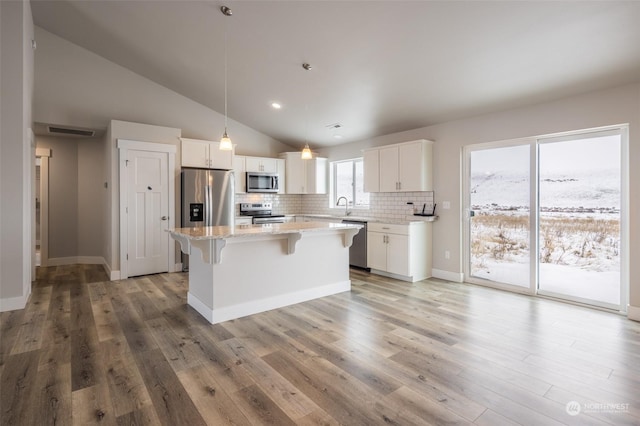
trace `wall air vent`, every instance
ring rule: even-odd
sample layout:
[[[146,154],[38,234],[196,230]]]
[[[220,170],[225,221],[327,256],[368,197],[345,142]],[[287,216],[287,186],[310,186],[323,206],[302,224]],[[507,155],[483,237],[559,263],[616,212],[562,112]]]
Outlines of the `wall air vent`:
[[[91,130],[86,130],[60,127],[48,126],[49,133],[54,134],[59,134],[79,136],[88,137],[92,137],[95,135],[95,131]]]

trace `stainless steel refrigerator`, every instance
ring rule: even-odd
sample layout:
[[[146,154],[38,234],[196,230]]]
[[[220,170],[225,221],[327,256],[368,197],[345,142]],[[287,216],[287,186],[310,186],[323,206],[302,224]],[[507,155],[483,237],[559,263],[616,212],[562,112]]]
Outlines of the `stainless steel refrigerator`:
[[[235,193],[234,184],[234,175],[232,171],[223,170],[191,169],[184,168],[181,174],[181,197],[182,213],[181,226],[186,228],[193,227],[216,226],[234,226],[235,210],[234,197]],[[188,255],[182,254],[183,271],[188,271]]]

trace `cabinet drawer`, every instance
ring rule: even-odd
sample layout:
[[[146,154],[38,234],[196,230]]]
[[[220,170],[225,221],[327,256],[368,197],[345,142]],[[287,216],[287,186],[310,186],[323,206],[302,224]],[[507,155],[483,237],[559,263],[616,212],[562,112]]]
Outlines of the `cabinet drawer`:
[[[409,235],[409,225],[391,224],[372,222],[368,222],[368,230],[373,232],[388,233],[392,234]]]

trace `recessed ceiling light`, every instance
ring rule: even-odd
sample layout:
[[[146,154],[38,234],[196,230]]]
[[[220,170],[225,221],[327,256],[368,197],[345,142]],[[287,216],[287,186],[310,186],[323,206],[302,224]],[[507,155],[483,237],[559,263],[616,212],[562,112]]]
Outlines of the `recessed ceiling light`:
[[[338,134],[332,136],[336,139],[342,139],[343,136]]]
[[[282,105],[280,103],[276,102],[272,102],[271,104],[272,108],[277,109],[281,109],[282,107]]]

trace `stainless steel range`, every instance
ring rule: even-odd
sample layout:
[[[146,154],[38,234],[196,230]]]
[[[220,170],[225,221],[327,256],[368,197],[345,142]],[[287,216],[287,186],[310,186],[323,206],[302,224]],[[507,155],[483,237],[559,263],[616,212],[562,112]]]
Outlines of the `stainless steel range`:
[[[255,224],[280,223],[284,223],[287,221],[285,216],[280,214],[272,214],[272,203],[240,203],[240,216],[248,216],[252,217],[252,223]]]

